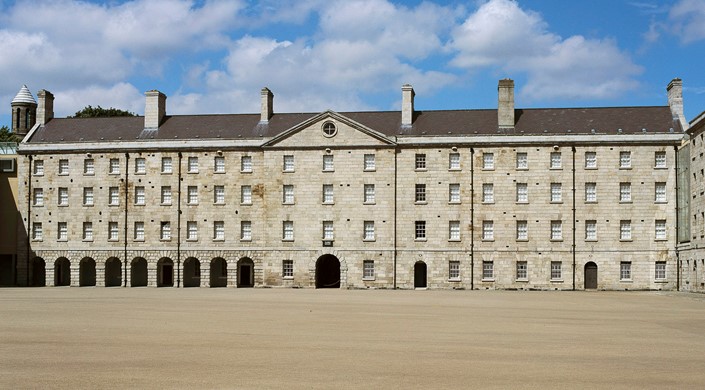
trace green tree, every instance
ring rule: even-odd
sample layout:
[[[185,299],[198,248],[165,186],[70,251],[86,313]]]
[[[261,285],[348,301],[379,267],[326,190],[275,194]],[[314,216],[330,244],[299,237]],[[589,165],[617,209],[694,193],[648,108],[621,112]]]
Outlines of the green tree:
[[[4,125],[0,127],[0,142],[15,142],[19,143],[21,141],[21,137],[11,132],[11,130],[5,125]]]
[[[81,110],[76,112],[73,116],[69,116],[69,118],[84,118],[107,117],[132,117],[137,115],[128,111],[115,108],[102,108],[101,106],[93,107],[90,105],[85,107]]]

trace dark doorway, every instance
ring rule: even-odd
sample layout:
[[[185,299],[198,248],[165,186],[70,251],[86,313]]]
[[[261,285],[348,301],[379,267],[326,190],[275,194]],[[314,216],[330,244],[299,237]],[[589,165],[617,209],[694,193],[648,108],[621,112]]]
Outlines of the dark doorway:
[[[147,261],[143,258],[134,258],[131,263],[131,270],[130,287],[142,287],[148,285],[148,270]]]
[[[210,266],[210,287],[227,287],[227,263],[224,259],[220,258],[216,258],[211,261]]]
[[[33,259],[32,266],[32,286],[37,287],[42,287],[46,286],[46,264],[44,259],[38,257]]]
[[[0,286],[12,286],[16,283],[14,282],[15,276],[13,260],[13,255],[9,254],[2,254],[0,257]]]
[[[113,257],[108,259],[105,264],[105,287],[118,287],[122,285],[122,276],[121,261],[118,259]]]
[[[334,255],[324,255],[319,258],[316,263],[316,269],[315,273],[316,283],[316,288],[340,288],[340,262]]]
[[[163,258],[158,261],[157,266],[157,287],[173,287],[173,281],[174,283],[173,274],[174,269],[173,266],[173,261],[168,258]]]
[[[185,260],[183,266],[183,287],[200,287],[200,278],[201,274],[200,267],[200,261],[197,259],[192,257]]]
[[[427,264],[421,261],[417,261],[414,266],[414,288],[427,288]]]
[[[91,258],[85,258],[80,261],[79,268],[79,286],[96,286],[96,266],[95,261]]]
[[[252,260],[248,258],[243,258],[238,261],[237,266],[237,288],[250,287],[254,287],[254,264]]]
[[[54,268],[54,286],[69,286],[71,281],[70,266],[70,261],[66,258],[60,258],[56,260]]]
[[[598,266],[593,262],[589,262],[585,265],[584,272],[584,289],[597,289],[598,285]]]

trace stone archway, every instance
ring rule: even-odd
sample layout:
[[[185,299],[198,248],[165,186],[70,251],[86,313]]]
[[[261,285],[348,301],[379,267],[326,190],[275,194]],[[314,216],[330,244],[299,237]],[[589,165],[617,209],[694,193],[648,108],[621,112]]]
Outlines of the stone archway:
[[[36,287],[42,287],[46,286],[46,265],[45,260],[39,257],[35,257],[32,262],[32,282],[31,286]]]
[[[222,258],[215,258],[211,260],[210,267],[210,287],[227,287],[227,262]]]
[[[164,257],[160,259],[157,263],[157,287],[174,287],[174,265],[173,261],[169,258]]]
[[[201,268],[200,262],[197,258],[189,257],[184,261],[183,266],[183,287],[200,287]]]
[[[108,258],[105,263],[105,287],[120,287],[122,284],[122,264],[120,260],[114,257]]]
[[[143,258],[139,257],[133,259],[131,263],[131,270],[130,287],[143,287],[148,285],[148,268],[147,261]]]
[[[425,262],[421,261],[417,261],[414,266],[414,288],[427,288],[427,266]]]
[[[237,287],[240,288],[254,287],[254,262],[250,258],[244,257],[238,261],[237,266]]]
[[[61,257],[55,261],[54,268],[54,286],[70,286],[71,282],[71,276],[70,269],[71,267],[70,262],[66,257]]]
[[[315,274],[316,284],[316,288],[340,288],[341,284],[341,268],[339,259],[335,256],[330,254],[326,254],[318,258],[316,262]]]
[[[86,257],[81,260],[79,264],[79,287],[90,286],[96,286],[96,264],[94,260],[90,257]]]
[[[584,272],[584,289],[598,289],[598,267],[596,263],[592,262],[585,263]]]

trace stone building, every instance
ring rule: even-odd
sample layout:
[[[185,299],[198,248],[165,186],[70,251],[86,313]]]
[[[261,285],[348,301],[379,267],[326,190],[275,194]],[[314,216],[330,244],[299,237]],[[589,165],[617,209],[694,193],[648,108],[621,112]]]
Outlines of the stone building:
[[[18,256],[17,271],[19,284],[90,286],[177,286],[397,288],[518,289],[678,289],[677,159],[684,141],[682,86],[678,78],[668,85],[668,105],[653,107],[515,109],[513,80],[499,80],[497,109],[415,111],[413,87],[403,85],[401,111],[363,112],[275,113],[272,91],[262,89],[260,114],[208,115],[167,115],[165,94],[148,90],[144,117],[86,118],[53,118],[53,94],[40,90],[35,124],[19,147],[20,204],[27,237]]]

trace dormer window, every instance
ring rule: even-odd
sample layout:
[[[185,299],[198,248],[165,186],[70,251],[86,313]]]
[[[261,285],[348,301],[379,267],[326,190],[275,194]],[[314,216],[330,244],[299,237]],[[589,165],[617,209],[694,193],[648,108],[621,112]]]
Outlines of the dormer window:
[[[323,124],[323,130],[324,134],[328,137],[331,137],[335,135],[337,131],[337,129],[334,123],[330,122],[327,122]]]

